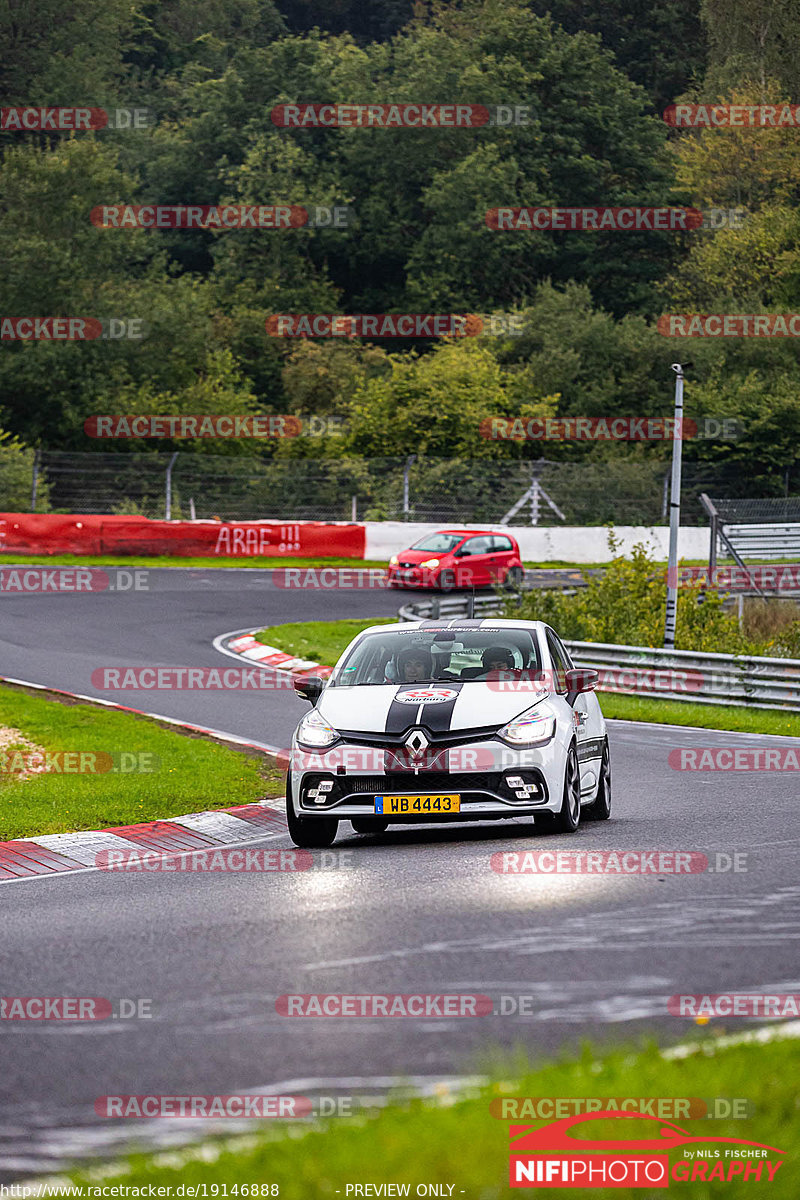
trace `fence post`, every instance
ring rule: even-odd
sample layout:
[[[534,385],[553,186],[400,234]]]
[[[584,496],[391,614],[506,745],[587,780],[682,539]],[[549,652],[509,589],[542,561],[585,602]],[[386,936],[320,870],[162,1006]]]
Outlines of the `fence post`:
[[[32,471],[31,509],[32,514],[36,511],[36,505],[38,485],[38,480],[40,461],[40,451],[37,447],[34,452]]]
[[[416,459],[417,455],[409,455],[406,460],[403,470],[403,520],[409,520],[409,475],[411,466]]]
[[[174,452],[170,459],[166,470],[165,491],[165,520],[171,520],[172,494],[172,472],[173,466],[178,456],[178,452]]]

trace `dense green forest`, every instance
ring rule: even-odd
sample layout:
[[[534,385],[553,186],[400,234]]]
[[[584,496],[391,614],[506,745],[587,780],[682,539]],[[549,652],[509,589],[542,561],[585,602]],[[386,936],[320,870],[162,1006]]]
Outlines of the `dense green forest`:
[[[1,1],[0,6],[0,105],[147,110],[140,127],[71,131],[0,130],[0,317],[78,316],[141,321],[144,337],[79,342],[3,340],[0,352],[0,465],[10,478],[34,448],[115,451],[183,449],[218,455],[540,457],[542,442],[488,441],[479,434],[486,416],[666,416],[671,409],[671,361],[692,358],[686,397],[690,415],[737,419],[739,440],[688,442],[686,459],[713,467],[730,491],[769,496],[798,491],[800,356],[796,338],[671,340],[656,329],[663,313],[751,313],[800,311],[800,127],[673,129],[661,115],[674,102],[797,103],[800,30],[790,0],[759,5],[747,0],[474,0],[431,4],[394,0],[144,0]],[[262,444],[209,441],[92,443],[82,426],[91,414],[257,412],[331,416],[330,434]],[[513,313],[519,333],[414,342],[271,338],[264,325],[272,313]],[[99,204],[215,205],[219,203],[348,207],[348,226],[279,230],[103,229],[89,216]],[[684,232],[494,231],[484,217],[494,206],[687,206],[745,211],[735,226]],[[283,128],[270,115],[280,103],[391,103],[526,105],[527,123],[460,128]],[[667,459],[666,442],[597,444],[551,442],[546,457],[558,461]]]

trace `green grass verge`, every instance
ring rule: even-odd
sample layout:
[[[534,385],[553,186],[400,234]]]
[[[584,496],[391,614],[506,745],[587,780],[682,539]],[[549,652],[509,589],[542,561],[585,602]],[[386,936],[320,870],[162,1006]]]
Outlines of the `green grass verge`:
[[[729,706],[654,699],[640,696],[598,692],[605,718],[697,727],[719,730],[800,737],[800,716],[792,712],[736,706]]]
[[[249,568],[334,566],[339,567],[387,567],[387,560],[369,560],[356,558],[315,556],[310,558],[271,556],[225,557],[215,556],[201,557],[122,555],[83,555],[69,554],[43,555],[2,553],[0,557],[0,565],[94,566],[153,567],[172,567]],[[524,560],[524,567],[540,569],[568,569],[577,571],[606,568],[610,562],[573,563],[565,560],[543,561]],[[707,560],[693,559],[680,559],[681,566],[707,566]],[[797,562],[796,558],[770,560],[770,566]],[[719,560],[719,566],[725,567],[734,565],[732,561]],[[656,561],[655,566],[667,566],[666,561]]]
[[[369,619],[340,620],[331,622],[304,622],[268,627],[255,634],[256,640],[306,659],[312,660],[324,665],[333,665],[351,640],[361,631],[374,625],[394,623],[391,617],[376,617]]]
[[[793,713],[738,706],[711,705],[658,699],[600,691],[599,697],[604,715],[608,718],[730,731],[769,734],[781,736],[800,736],[800,717]],[[351,639],[370,625],[390,623],[386,617],[373,619],[299,623],[268,627],[255,635],[257,640],[285,651],[327,665],[333,665]]]
[[[800,1137],[800,1109],[796,1100],[796,1070],[800,1070],[800,1043],[788,1040],[763,1046],[722,1047],[675,1063],[659,1056],[656,1046],[616,1052],[598,1059],[587,1046],[580,1056],[534,1068],[521,1062],[506,1063],[503,1072],[492,1070],[493,1085],[446,1108],[418,1102],[395,1102],[373,1117],[341,1117],[324,1127],[314,1126],[301,1137],[297,1128],[271,1127],[242,1144],[205,1144],[203,1157],[177,1152],[136,1157],[117,1175],[103,1170],[102,1185],[167,1186],[204,1184],[229,1189],[246,1184],[276,1184],[281,1200],[345,1200],[345,1184],[409,1184],[412,1199],[419,1183],[454,1184],[452,1195],[487,1200],[524,1194],[508,1186],[508,1121],[493,1117],[489,1105],[503,1096],[604,1098],[739,1098],[748,1101],[746,1118],[674,1118],[674,1123],[696,1136],[743,1138],[785,1150],[787,1155],[767,1154],[771,1162],[784,1161],[771,1183],[736,1180],[726,1183],[670,1182],[670,1194],[704,1200],[720,1194],[731,1200],[759,1193],[777,1200],[795,1200],[798,1191],[795,1147]],[[595,1122],[591,1132],[600,1138],[653,1137],[653,1121],[626,1120],[624,1135],[617,1120]],[[569,1190],[568,1195],[590,1195],[598,1200],[655,1200],[666,1193],[658,1188]],[[688,1155],[678,1148],[669,1154],[671,1169]],[[92,1178],[91,1173],[71,1175],[74,1183],[86,1185]],[[698,1149],[714,1151],[714,1143],[702,1143]],[[589,1137],[585,1125],[577,1134]]]
[[[86,774],[57,774],[49,771],[21,781],[14,772],[0,771],[0,840],[50,833],[102,828],[253,802],[263,797],[283,795],[284,772],[264,762],[260,755],[242,753],[202,737],[178,733],[144,717],[78,703],[64,703],[27,689],[0,685],[0,726],[16,728],[30,741],[48,751],[124,754],[136,756],[135,763],[157,768],[149,772]],[[129,766],[134,760],[130,757],[123,761]]]
[[[39,555],[7,554],[0,554],[0,566],[18,564],[52,566],[119,566],[125,568],[141,567],[146,568],[164,567],[181,568],[193,567],[210,568],[241,568],[312,567],[317,566],[332,567],[386,567],[386,562],[354,558],[317,556],[312,558],[299,558],[276,556],[221,557],[204,557],[121,555],[79,555],[71,554]]]

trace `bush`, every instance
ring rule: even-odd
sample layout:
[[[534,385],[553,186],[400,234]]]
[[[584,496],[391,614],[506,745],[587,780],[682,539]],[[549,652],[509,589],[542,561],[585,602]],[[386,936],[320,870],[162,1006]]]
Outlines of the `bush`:
[[[0,511],[11,512],[30,512],[34,451],[9,433],[0,430]],[[48,511],[48,491],[46,483],[40,474],[38,482],[36,512]]]
[[[572,597],[556,591],[536,591],[525,594],[519,607],[513,600],[508,606],[507,615],[525,619],[547,621],[566,639],[605,643],[659,647],[663,645],[666,598],[665,572],[650,555],[646,546],[639,544],[634,548],[631,558],[616,557],[601,577],[589,579],[587,587]],[[717,591],[694,586],[678,589],[676,649],[739,654],[781,653],[775,644],[768,651],[763,643],[750,637],[739,629],[738,617],[723,610],[721,596]]]

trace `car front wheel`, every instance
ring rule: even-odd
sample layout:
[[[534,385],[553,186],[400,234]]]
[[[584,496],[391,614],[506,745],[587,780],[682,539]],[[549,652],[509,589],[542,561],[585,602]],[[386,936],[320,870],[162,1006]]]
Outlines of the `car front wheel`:
[[[597,795],[594,801],[583,810],[582,816],[592,820],[606,820],[610,818],[612,805],[611,792],[611,772],[608,742],[605,741],[601,764]]]
[[[576,751],[574,743],[568,751],[565,770],[565,775],[561,807],[557,813],[542,813],[538,820],[543,822],[546,828],[553,832],[575,832],[579,825],[581,813],[580,796],[580,776]]]
[[[331,845],[335,839],[338,828],[338,820],[334,818],[306,818],[300,817],[295,814],[291,792],[291,775],[288,774],[286,788],[286,810],[288,830],[290,836],[295,845],[301,848],[325,848]]]

